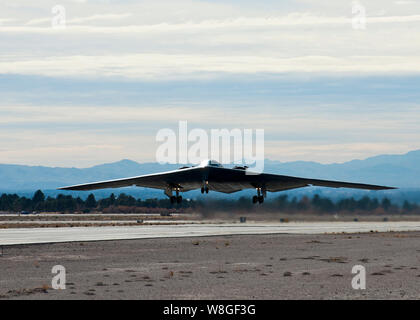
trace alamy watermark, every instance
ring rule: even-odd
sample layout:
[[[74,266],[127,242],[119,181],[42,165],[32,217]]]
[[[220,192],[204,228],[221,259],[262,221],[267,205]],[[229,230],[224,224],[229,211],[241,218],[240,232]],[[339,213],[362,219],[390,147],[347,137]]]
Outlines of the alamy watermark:
[[[55,29],[62,29],[66,28],[66,10],[64,6],[60,5],[54,5],[56,6],[52,7],[51,12],[53,15],[51,22],[51,27]]]
[[[354,265],[352,269],[352,274],[356,274],[355,275],[352,279],[351,284],[353,289],[358,290],[365,290],[366,288],[366,269],[364,266],[360,265]]]
[[[64,266],[60,265],[56,265],[52,267],[51,273],[56,275],[52,278],[51,285],[52,288],[58,290],[65,290],[66,288],[66,270]]]
[[[156,135],[156,141],[160,143],[156,151],[156,161],[162,164],[166,163],[177,164],[198,164],[206,159],[211,159],[219,162],[223,164],[245,165],[249,167],[248,174],[262,173],[264,168],[264,129],[212,129],[208,131],[199,128],[195,128],[189,131],[187,121],[179,121],[178,127],[177,131],[167,128],[159,130]]]
[[[352,16],[353,14],[352,21],[352,28],[356,30],[362,30],[366,29],[366,9],[360,2],[356,1],[355,0],[352,4]]]

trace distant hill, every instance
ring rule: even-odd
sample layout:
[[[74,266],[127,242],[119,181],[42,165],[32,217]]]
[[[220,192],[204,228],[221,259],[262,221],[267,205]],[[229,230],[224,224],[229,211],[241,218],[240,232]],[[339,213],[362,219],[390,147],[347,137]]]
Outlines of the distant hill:
[[[121,178],[140,175],[150,173],[158,172],[162,170],[170,170],[179,167],[178,165],[168,165],[162,166],[157,163],[145,163],[141,164],[130,160],[122,160],[114,163],[103,164],[84,169],[74,168],[47,167],[39,166],[14,165],[0,164],[0,190],[18,190],[55,189],[61,186],[103,180]]]
[[[269,160],[265,161],[265,172],[305,177],[377,184],[399,187],[406,191],[410,189],[420,189],[420,150],[415,150],[402,155],[381,155],[361,160],[353,160],[345,163],[329,164],[322,164],[308,161],[282,162]],[[127,177],[176,169],[181,165],[161,165],[157,163],[139,163],[129,160],[122,160],[114,163],[103,164],[84,169],[0,164],[0,193],[5,192],[30,193],[38,189],[47,190],[55,190],[57,187],[96,181]],[[153,196],[162,196],[163,192],[136,188],[136,195],[141,191],[142,197]],[[94,192],[96,194],[108,194],[110,190]],[[335,191],[324,189],[323,194]],[[346,194],[356,192],[347,189]],[[304,189],[306,193],[313,193],[308,189]]]
[[[314,162],[309,162],[303,161],[280,163],[281,162],[267,160],[265,163],[265,171],[297,176],[351,181],[394,186],[401,188],[420,188],[420,150],[415,150],[402,155],[381,155],[368,158],[364,160],[353,160],[348,162],[336,164],[321,164]]]

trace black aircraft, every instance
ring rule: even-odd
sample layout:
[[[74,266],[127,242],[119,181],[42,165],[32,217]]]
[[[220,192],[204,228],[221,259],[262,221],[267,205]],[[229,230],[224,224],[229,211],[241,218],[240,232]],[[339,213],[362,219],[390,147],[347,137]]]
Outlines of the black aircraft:
[[[337,188],[350,188],[372,190],[379,190],[396,189],[392,187],[355,183],[303,178],[289,176],[263,173],[259,174],[246,171],[247,167],[224,168],[221,164],[213,160],[207,160],[202,162],[199,166],[189,167],[183,167],[177,170],[128,178],[77,185],[59,188],[59,190],[68,190],[83,191],[108,188],[115,188],[131,186],[145,187],[164,190],[164,192],[170,199],[172,203],[181,203],[182,199],[179,192],[185,192],[197,189],[201,189],[201,193],[208,193],[209,190],[226,193],[232,193],[251,188],[256,189],[257,194],[253,198],[253,203],[263,203],[266,196],[267,192],[275,192],[310,186],[317,186]]]

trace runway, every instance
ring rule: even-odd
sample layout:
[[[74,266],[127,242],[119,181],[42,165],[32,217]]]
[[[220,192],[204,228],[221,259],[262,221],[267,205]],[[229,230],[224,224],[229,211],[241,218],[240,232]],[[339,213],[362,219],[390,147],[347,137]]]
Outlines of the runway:
[[[215,236],[228,235],[284,234],[317,234],[373,232],[406,231],[420,231],[420,222],[414,222],[304,222],[282,223],[250,223],[222,224],[224,223],[213,224],[207,223],[203,224],[169,225],[109,227],[97,227],[49,228],[9,229],[0,230],[0,245],[34,244],[41,243],[52,243],[82,241],[120,240],[137,239],[170,238]]]

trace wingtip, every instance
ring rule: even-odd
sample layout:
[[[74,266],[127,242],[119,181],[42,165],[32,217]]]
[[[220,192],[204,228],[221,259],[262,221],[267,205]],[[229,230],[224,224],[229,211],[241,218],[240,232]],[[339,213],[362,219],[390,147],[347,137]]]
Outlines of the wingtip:
[[[400,189],[398,187],[383,187],[383,190],[393,190]]]
[[[57,190],[64,190],[66,191],[73,190],[69,187],[61,187],[56,189]]]

